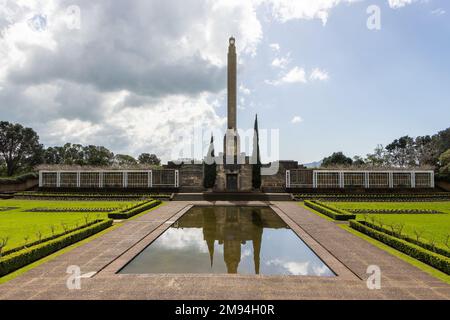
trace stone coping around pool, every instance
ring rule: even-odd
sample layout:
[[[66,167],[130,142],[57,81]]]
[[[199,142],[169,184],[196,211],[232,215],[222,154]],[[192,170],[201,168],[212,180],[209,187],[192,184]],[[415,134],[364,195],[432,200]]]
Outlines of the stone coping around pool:
[[[122,226],[36,267],[8,282],[0,285],[0,300],[9,299],[237,299],[241,300],[260,299],[450,299],[450,286],[415,267],[344,230],[335,224],[313,213],[293,202],[283,202],[261,203],[267,205],[272,205],[276,211],[325,261],[338,276],[334,277],[207,274],[164,274],[144,275],[116,274],[122,263],[128,261],[127,254],[140,252],[138,243],[144,244],[143,240],[161,233],[180,215],[194,205],[211,205],[211,202],[180,202],[169,203],[131,221],[125,221]],[[89,278],[81,278],[81,290],[69,290],[66,283],[71,276],[65,272],[70,265],[80,266],[82,275],[95,274]],[[381,290],[369,290],[366,285],[366,279],[370,276],[366,273],[368,265],[379,265],[381,273]],[[214,205],[239,205],[242,203],[231,203],[216,201]],[[261,204],[246,200],[245,205],[251,206]]]

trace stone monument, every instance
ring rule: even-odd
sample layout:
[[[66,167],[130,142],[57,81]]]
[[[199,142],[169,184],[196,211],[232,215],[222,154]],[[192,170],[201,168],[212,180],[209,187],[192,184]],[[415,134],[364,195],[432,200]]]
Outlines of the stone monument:
[[[217,176],[214,191],[229,192],[248,191],[252,191],[252,167],[244,153],[240,153],[240,141],[237,127],[237,59],[235,39],[232,36],[229,40],[228,52],[227,85],[227,129],[224,138],[224,153],[220,155],[221,163],[217,165]]]

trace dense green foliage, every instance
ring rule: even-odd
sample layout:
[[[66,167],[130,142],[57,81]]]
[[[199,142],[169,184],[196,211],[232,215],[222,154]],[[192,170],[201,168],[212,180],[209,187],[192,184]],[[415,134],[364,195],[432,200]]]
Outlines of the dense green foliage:
[[[8,176],[33,170],[35,166],[45,164],[49,165],[88,166],[100,167],[113,166],[129,167],[139,165],[154,165],[159,166],[161,161],[155,154],[143,153],[139,155],[138,160],[128,154],[115,154],[103,146],[87,145],[75,144],[67,143],[62,146],[56,146],[45,148],[39,142],[39,137],[35,131],[30,128],[26,128],[19,124],[13,124],[6,121],[0,121],[0,176],[4,175]]]
[[[254,131],[253,147],[252,160],[252,187],[257,190],[260,189],[262,181],[261,180],[261,166],[262,166],[260,157],[259,138],[259,133],[257,116],[257,114],[255,118]]]
[[[443,178],[448,181],[450,181],[450,149],[448,149],[448,150],[441,154],[441,155],[439,158],[440,169],[439,172],[439,178]]]
[[[432,266],[437,269],[442,271],[447,274],[450,274],[450,258],[444,256],[430,251],[423,248],[419,246],[377,230],[371,228],[363,223],[352,220],[350,222],[350,226],[354,229],[361,232],[394,248],[408,255]]]
[[[346,156],[341,152],[334,152],[331,156],[323,158],[321,166],[323,167],[344,166],[348,166],[352,165],[353,161],[352,159]]]
[[[36,132],[30,128],[26,128],[19,124],[13,124],[6,121],[0,121],[0,165],[3,161],[6,167],[6,175],[11,176],[18,172],[22,172],[25,170],[29,171],[33,166],[39,163],[43,147],[39,142],[39,138]]]
[[[210,146],[209,145],[208,153],[206,156],[204,163],[204,179],[203,183],[205,188],[213,188],[215,184],[217,172],[215,157],[214,143],[214,139],[212,135],[211,137]]]
[[[148,165],[154,165],[159,166],[161,163],[161,161],[155,154],[143,153],[140,156],[139,154],[138,160],[139,164]]]

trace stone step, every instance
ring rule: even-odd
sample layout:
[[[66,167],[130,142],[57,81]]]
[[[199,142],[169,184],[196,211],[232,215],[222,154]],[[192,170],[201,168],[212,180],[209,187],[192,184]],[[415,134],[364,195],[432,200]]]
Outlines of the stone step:
[[[250,192],[204,192],[200,193],[175,193],[172,199],[174,201],[292,201],[293,199],[291,194],[287,193],[272,193]]]

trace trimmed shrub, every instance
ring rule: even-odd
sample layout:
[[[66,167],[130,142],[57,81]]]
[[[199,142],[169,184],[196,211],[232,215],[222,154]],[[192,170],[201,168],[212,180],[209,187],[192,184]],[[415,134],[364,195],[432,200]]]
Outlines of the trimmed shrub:
[[[444,213],[436,210],[424,209],[344,209],[347,211],[353,213],[361,214],[361,213],[382,214],[440,214]]]
[[[443,255],[447,257],[450,257],[450,251],[443,247],[441,247],[436,245],[432,246],[431,244],[412,238],[406,235],[402,235],[372,223],[367,221],[360,221],[358,222],[368,227],[387,234],[389,235],[406,241],[424,248],[430,251]]]
[[[99,232],[111,226],[113,222],[111,219],[107,219],[98,222],[88,227],[72,232],[60,237],[7,255],[0,258],[0,276],[3,276],[18,269],[55,252],[63,248],[75,243]]]
[[[335,220],[345,221],[346,220],[354,219],[357,217],[353,214],[350,214],[342,210],[340,210],[336,208],[332,208],[325,205],[324,204],[317,201],[311,200],[305,200],[304,202],[306,206],[311,208],[317,211],[330,217]]]
[[[126,210],[123,209],[109,213],[108,217],[112,219],[126,219],[150,209],[160,204],[162,202],[159,200],[151,200],[153,201],[148,201],[144,203],[139,206],[135,206]]]
[[[142,193],[109,193],[105,192],[93,193],[87,193],[53,192],[45,192],[25,191],[23,192],[18,192],[14,194],[14,198],[33,199],[45,199],[68,200],[74,199],[79,200],[91,199],[102,200],[111,200],[115,201],[122,200],[128,201],[131,200],[154,199],[156,198],[161,199],[165,199],[170,198],[170,194]]]
[[[431,266],[447,274],[450,274],[450,258],[444,256],[430,251],[423,248],[419,246],[398,238],[376,230],[360,222],[353,220],[350,223],[350,227],[369,236],[386,244],[406,254]]]
[[[377,194],[327,194],[313,193],[295,194],[294,198],[299,201],[308,200],[337,201],[365,201],[369,202],[373,201],[380,202],[400,202],[404,201],[409,202],[422,202],[431,201],[450,200],[450,192],[434,192],[432,193],[410,194],[381,193]]]

